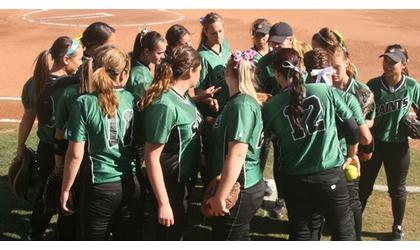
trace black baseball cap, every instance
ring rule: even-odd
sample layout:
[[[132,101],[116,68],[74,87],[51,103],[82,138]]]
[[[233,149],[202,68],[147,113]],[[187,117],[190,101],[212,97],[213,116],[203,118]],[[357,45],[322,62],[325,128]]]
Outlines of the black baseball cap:
[[[270,26],[269,23],[263,22],[261,23],[255,24],[252,29],[252,33],[255,34],[260,33],[264,34],[268,34],[270,30]]]
[[[293,32],[291,26],[288,24],[284,22],[278,22],[272,26],[269,32],[269,37],[268,41],[270,42],[281,43],[288,37],[293,36]]]
[[[380,57],[388,56],[390,58],[395,62],[397,63],[402,62],[407,62],[407,59],[404,53],[401,51],[397,49],[392,49],[387,52],[379,56]]]

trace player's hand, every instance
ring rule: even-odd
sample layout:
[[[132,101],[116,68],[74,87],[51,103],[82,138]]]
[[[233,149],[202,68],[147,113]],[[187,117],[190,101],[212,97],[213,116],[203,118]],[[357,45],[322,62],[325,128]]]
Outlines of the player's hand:
[[[72,199],[71,194],[69,191],[62,191],[61,193],[60,200],[60,204],[62,209],[65,214],[71,214],[75,212],[68,207],[69,202],[68,201]]]
[[[258,91],[257,96],[258,100],[262,103],[264,103],[268,101],[272,96],[273,95],[265,93],[259,92]]]
[[[211,210],[211,215],[214,216],[223,216],[228,213],[229,213],[229,211],[226,207],[226,204],[225,199],[222,199],[215,196],[214,196],[210,198],[205,202],[207,207],[208,206],[209,206]]]
[[[358,176],[360,176],[361,172],[360,163],[359,159],[357,155],[355,155],[351,157],[348,157],[342,166],[342,168],[343,170],[347,168],[347,166],[351,164],[355,166],[357,168],[358,172]]]
[[[158,216],[158,223],[164,226],[169,227],[173,225],[175,221],[174,220],[172,209],[169,203],[165,204],[159,205]]]
[[[217,88],[214,86],[212,86],[208,88],[203,91],[201,95],[202,95],[202,98],[205,98],[214,97],[214,93],[215,95],[221,88],[222,87],[217,87]]]
[[[358,155],[360,162],[365,162],[371,159],[372,155],[372,153],[364,153],[359,151]]]

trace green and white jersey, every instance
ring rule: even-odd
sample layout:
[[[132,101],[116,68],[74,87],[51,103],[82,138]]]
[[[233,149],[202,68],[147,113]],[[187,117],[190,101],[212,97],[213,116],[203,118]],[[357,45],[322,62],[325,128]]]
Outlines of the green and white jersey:
[[[319,172],[342,165],[344,160],[339,148],[339,141],[337,136],[336,121],[336,117],[342,120],[348,120],[353,116],[351,111],[337,91],[325,84],[306,84],[306,96],[303,103],[304,111],[302,128],[292,126],[291,122],[290,90],[286,90],[273,97],[264,105],[263,110],[264,127],[266,132],[275,134],[278,138],[278,143],[275,147],[279,147],[280,157],[279,172],[283,175],[301,175],[315,173]]]
[[[37,106],[36,88],[35,83],[31,77],[25,84],[22,91],[21,97],[22,103],[25,109],[29,109],[36,112]],[[44,124],[38,123],[37,135],[40,141],[50,144],[54,144],[55,126],[49,126]],[[55,120],[58,101],[62,97],[64,88],[60,88],[55,90],[51,95],[53,102],[53,107],[54,105],[51,124],[55,124]],[[46,84],[54,84],[59,77],[57,76],[49,75]]]
[[[363,113],[360,105],[356,97],[352,93],[348,91],[348,87],[345,91],[339,89],[335,89],[342,97],[345,102],[352,112],[358,126],[365,124],[365,121]],[[337,125],[338,133],[338,137],[340,141],[340,147],[341,151],[345,157],[347,154],[347,144],[341,122],[338,122]]]
[[[259,61],[256,68],[256,76],[257,76],[260,87],[259,86],[260,91],[274,95],[280,93],[280,88],[278,83],[275,77],[274,70],[272,66],[273,60],[273,50],[262,57]]]
[[[78,84],[73,84],[64,88],[62,96],[58,101],[57,105],[56,120],[55,127],[59,129],[64,129],[64,131],[67,127],[67,124],[72,106],[78,97],[79,95],[80,85]],[[65,134],[65,138],[67,138],[66,136]]]
[[[78,97],[72,108],[68,123],[68,140],[78,142],[87,141],[87,147],[91,162],[92,184],[98,184],[116,182],[124,178],[133,176],[134,169],[132,153],[133,135],[133,115],[134,97],[127,91],[122,88],[117,88],[114,90],[118,100],[118,106],[114,117],[110,118],[100,109],[97,93],[85,94]]]
[[[222,88],[215,95],[215,97],[218,101],[219,106],[221,111],[229,98],[229,93],[228,88],[225,81],[224,73],[226,65],[231,55],[231,50],[228,41],[224,40],[221,45],[221,50],[219,54],[204,44],[202,44],[198,50],[201,60],[201,64],[202,68],[200,74],[200,79],[196,88],[201,89],[205,89],[213,86]]]
[[[382,76],[370,80],[367,84],[370,89],[373,93],[375,97],[375,105],[376,115],[374,120],[374,124],[371,130],[373,137],[378,140],[385,142],[393,142],[395,143],[407,140],[407,133],[402,125],[404,117],[407,115],[411,106],[418,108],[420,107],[420,88],[418,82],[413,78],[403,75],[401,81],[395,89],[388,86]]]
[[[181,182],[189,181],[197,173],[201,147],[199,131],[202,120],[201,116],[188,94],[182,96],[172,89],[164,93],[150,104],[144,111],[145,131],[145,141],[154,144],[165,144],[160,159],[162,169],[165,179]]]
[[[264,138],[262,115],[260,106],[254,98],[246,94],[238,93],[230,98],[222,112],[217,118],[212,129],[212,156],[208,165],[212,169],[208,169],[210,180],[221,173],[228,150],[228,143],[235,141],[248,144],[248,149],[244,163],[238,180],[244,188],[248,188],[258,183],[262,178],[262,170],[260,162],[260,151]]]
[[[132,93],[136,100],[137,100],[141,99],[144,95],[147,89],[149,88],[153,81],[153,77],[150,70],[148,66],[137,60],[136,60],[131,67],[130,76],[125,87],[126,90]]]

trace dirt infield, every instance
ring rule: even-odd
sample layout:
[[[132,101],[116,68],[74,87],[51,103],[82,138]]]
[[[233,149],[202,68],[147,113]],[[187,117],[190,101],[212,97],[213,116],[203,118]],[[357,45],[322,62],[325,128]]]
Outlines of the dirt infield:
[[[67,35],[74,37],[81,33],[86,25],[96,21],[104,21],[117,28],[117,40],[116,45],[127,51],[131,50],[134,38],[140,27],[146,27],[164,33],[169,26],[176,22],[186,26],[193,34],[193,42],[196,47],[199,40],[201,28],[198,20],[200,16],[204,16],[210,10],[49,10],[45,11],[23,10],[0,10],[0,47],[1,51],[0,66],[0,119],[20,118],[22,109],[19,101],[3,100],[2,97],[19,97],[24,83],[32,75],[32,65],[37,55],[40,51],[49,47],[55,38],[61,35]],[[381,73],[381,61],[378,57],[388,44],[399,43],[407,47],[410,57],[409,66],[410,74],[419,80],[420,74],[420,15],[420,10],[265,10],[212,10],[222,15],[225,20],[225,34],[231,45],[232,49],[245,49],[251,46],[250,26],[253,20],[263,16],[273,23],[280,21],[288,22],[293,27],[296,37],[300,40],[309,42],[312,35],[321,28],[327,26],[340,31],[346,39],[353,62],[358,66],[361,81],[365,81]]]

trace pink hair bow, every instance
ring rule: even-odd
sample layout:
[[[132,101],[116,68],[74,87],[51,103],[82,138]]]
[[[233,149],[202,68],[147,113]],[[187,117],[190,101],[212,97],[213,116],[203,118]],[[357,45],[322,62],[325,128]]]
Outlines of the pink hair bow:
[[[237,69],[239,68],[240,62],[244,59],[249,62],[252,66],[255,66],[253,60],[257,52],[256,51],[252,49],[249,49],[243,52],[238,50],[237,50],[232,53],[233,59],[236,64],[235,64],[234,68]]]

